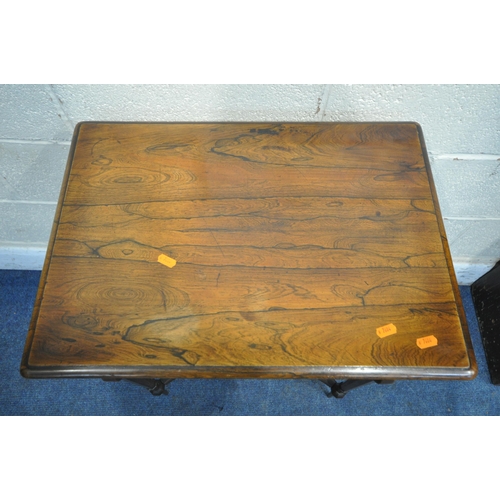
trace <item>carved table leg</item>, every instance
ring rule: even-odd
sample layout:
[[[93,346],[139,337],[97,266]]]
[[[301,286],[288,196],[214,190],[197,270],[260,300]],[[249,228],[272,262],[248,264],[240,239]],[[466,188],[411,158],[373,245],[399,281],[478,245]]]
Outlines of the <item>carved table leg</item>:
[[[159,379],[137,378],[123,379],[112,377],[103,377],[102,380],[107,381],[115,382],[123,380],[137,384],[145,387],[149,390],[152,395],[157,396],[164,395],[168,395],[168,390],[166,386],[176,379]]]
[[[327,394],[327,397],[343,398],[349,391],[364,385],[374,382],[378,384],[390,384],[394,382],[393,380],[374,380],[354,379],[346,380],[342,382],[338,382],[332,379],[330,380],[320,380],[325,384],[331,388],[331,392]]]

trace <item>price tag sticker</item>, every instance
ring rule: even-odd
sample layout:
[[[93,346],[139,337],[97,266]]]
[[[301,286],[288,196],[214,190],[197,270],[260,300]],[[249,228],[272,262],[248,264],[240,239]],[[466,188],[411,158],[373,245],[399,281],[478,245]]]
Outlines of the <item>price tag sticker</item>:
[[[395,325],[391,323],[383,326],[376,329],[376,334],[381,338],[397,333],[397,329]]]
[[[438,345],[438,341],[436,337],[434,335],[430,335],[430,336],[423,337],[416,340],[416,344],[420,349],[424,349]]]
[[[158,256],[158,262],[170,268],[174,267],[176,264],[176,260],[164,254],[162,254]]]

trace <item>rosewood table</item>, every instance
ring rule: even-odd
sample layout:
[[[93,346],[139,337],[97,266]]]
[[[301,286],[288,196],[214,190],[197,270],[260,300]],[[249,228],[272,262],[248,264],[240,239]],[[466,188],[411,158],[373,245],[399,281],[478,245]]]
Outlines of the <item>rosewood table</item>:
[[[420,126],[414,123],[118,123],[82,122],[76,127],[20,371],[28,378],[97,377],[107,380],[127,379],[147,386],[153,394],[167,393],[165,386],[171,379],[201,377],[268,378],[308,378],[322,380],[332,388],[331,395],[342,397],[348,390],[370,381],[385,382],[401,379],[472,379],[477,370]]]

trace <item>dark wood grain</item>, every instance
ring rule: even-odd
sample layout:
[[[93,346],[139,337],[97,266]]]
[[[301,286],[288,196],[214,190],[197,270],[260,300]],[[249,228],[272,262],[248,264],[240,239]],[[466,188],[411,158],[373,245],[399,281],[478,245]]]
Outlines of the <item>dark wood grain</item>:
[[[153,124],[83,123],[77,127],[45,268],[23,359],[22,372],[24,376],[124,376],[313,377],[472,378],[476,367],[418,125],[411,123],[231,124]],[[379,339],[375,329],[389,323],[397,325],[397,334]],[[416,339],[435,334],[439,345],[420,350]],[[177,261],[173,268],[161,264],[157,258],[163,254]]]

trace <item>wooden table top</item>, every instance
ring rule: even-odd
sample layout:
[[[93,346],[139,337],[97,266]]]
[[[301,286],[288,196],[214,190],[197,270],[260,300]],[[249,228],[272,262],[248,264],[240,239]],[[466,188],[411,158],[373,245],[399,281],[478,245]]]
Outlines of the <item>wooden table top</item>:
[[[413,123],[116,123],[85,122],[77,125],[21,367],[25,377],[163,377],[454,378],[473,378],[477,370],[420,127]]]

